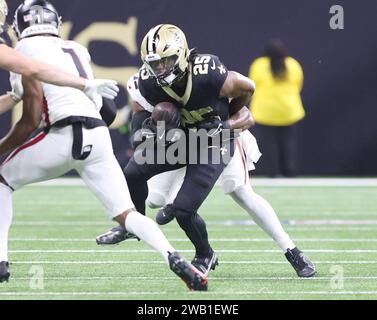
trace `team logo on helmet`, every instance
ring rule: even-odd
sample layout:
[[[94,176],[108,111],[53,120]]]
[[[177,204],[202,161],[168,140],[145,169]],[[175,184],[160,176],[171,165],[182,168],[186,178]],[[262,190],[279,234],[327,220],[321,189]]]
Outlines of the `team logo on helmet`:
[[[43,0],[29,0],[20,5],[16,10],[13,25],[13,27],[19,39],[27,37],[32,36],[43,34],[49,34],[58,36],[61,23],[61,18],[58,13],[54,6],[48,1]]]
[[[168,86],[182,78],[187,71],[188,67],[189,50],[185,35],[182,30],[175,26],[170,24],[162,24],[153,28],[147,33],[142,42],[141,49],[141,57],[149,76],[155,78],[158,85],[163,86]]]

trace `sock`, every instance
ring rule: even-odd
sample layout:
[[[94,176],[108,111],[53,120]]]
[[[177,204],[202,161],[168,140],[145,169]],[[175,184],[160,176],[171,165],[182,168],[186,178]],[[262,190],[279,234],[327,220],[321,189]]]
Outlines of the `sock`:
[[[213,251],[208,241],[208,234],[206,229],[206,225],[204,221],[198,213],[192,213],[181,210],[176,210],[175,213],[177,222],[184,231],[195,247],[196,252],[196,256],[201,257],[206,257]]]
[[[10,226],[12,222],[13,211],[12,204],[12,191],[8,187],[1,183],[0,184],[0,261],[8,261],[8,235]]]
[[[153,220],[139,213],[140,212],[133,211],[127,215],[125,226],[128,231],[134,234],[142,240],[144,241],[151,247],[160,253],[168,264],[168,254],[172,252],[176,251],[171,245],[163,233],[157,225]]]
[[[266,200],[259,195],[255,193],[250,185],[246,184],[238,188],[230,194],[235,201],[244,209],[247,211],[252,218],[269,236],[275,240],[284,253],[289,249],[295,248],[295,245],[289,236],[285,231],[282,226],[274,210]]]

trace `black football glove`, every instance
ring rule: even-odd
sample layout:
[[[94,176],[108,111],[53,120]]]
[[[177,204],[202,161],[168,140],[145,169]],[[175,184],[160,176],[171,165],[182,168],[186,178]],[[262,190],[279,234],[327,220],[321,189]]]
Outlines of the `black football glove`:
[[[136,148],[142,141],[146,141],[148,139],[154,139],[159,145],[166,146],[178,140],[180,136],[179,132],[174,132],[170,141],[166,140],[166,135],[170,130],[174,130],[179,128],[180,123],[180,119],[173,118],[167,125],[165,121],[161,121],[161,127],[160,124],[160,120],[158,124],[150,117],[143,121],[142,127],[135,135],[137,134],[137,144],[134,138],[134,147]]]
[[[140,129],[135,132],[132,138],[132,145],[135,150],[142,142],[144,142],[149,139],[153,139],[153,141],[157,134],[157,127],[151,117],[147,117],[142,123],[142,125]]]
[[[143,121],[141,131],[142,129],[143,136],[149,137],[150,136],[155,136],[157,133],[157,125],[154,120],[150,117]]]
[[[214,137],[221,133],[224,129],[230,129],[230,127],[228,121],[223,121],[217,118],[209,118],[211,119],[207,119],[195,124],[195,125],[198,130],[203,129],[207,131],[207,135],[210,137]]]

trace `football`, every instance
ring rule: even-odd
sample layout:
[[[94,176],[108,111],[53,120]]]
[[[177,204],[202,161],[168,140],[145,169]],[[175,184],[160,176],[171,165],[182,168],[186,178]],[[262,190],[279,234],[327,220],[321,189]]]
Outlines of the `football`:
[[[170,102],[160,102],[155,106],[151,116],[153,120],[156,124],[159,121],[164,121],[166,126],[170,128],[176,128],[179,126],[180,122],[180,111],[178,107],[174,104]]]

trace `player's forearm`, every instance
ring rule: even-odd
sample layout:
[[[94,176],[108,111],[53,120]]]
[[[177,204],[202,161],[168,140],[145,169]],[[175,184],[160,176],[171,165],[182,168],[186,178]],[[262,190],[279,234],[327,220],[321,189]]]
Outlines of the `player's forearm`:
[[[236,79],[237,79],[235,87],[233,94],[234,94],[234,98],[232,100],[230,104],[230,113],[231,115],[237,112],[246,106],[250,105],[251,98],[254,93],[255,89],[255,82],[241,75],[236,73]]]
[[[239,129],[243,131],[248,129],[255,124],[254,118],[253,117],[251,113],[247,107],[242,107],[239,111],[232,115],[228,121],[230,129]]]
[[[80,90],[84,90],[86,83],[86,79],[75,76],[76,75],[69,74],[57,68],[47,64],[37,61],[35,63],[34,69],[30,75],[32,77],[40,81],[50,83],[59,86],[67,86],[75,88]]]
[[[84,90],[87,81],[83,78],[80,78],[74,75],[69,74],[51,65],[29,58],[17,51],[4,45],[0,45],[0,67],[9,71],[31,77],[43,82],[49,83],[60,86],[68,86],[83,90]]]
[[[0,115],[8,111],[14,107],[17,103],[12,97],[12,96],[8,94],[3,94],[5,95],[0,96]]]
[[[0,156],[5,154],[26,142],[27,140],[35,129],[32,125],[28,125],[20,123],[17,123],[11,130],[4,138],[0,140]]]
[[[232,115],[239,111],[240,110],[245,106],[249,105],[253,92],[249,91],[250,92],[244,92],[243,94],[236,98],[232,99],[231,103],[230,104],[230,115]]]

